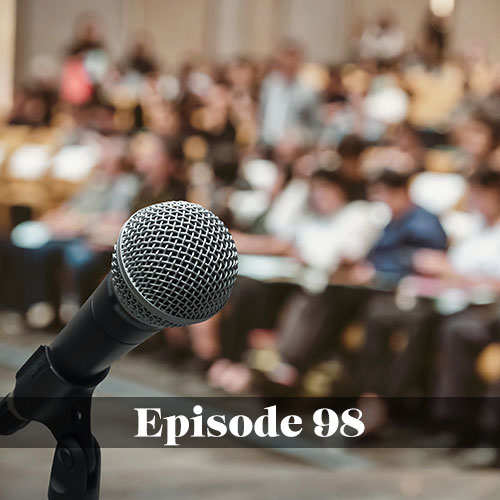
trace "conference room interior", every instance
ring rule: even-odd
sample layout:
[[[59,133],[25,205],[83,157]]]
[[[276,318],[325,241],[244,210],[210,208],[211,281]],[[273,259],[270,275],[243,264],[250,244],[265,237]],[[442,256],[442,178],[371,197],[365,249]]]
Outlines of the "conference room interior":
[[[127,472],[111,470],[106,498],[164,498],[169,478],[147,476],[152,488],[142,484],[131,463],[178,460],[177,498],[199,498],[199,489],[187,471],[193,462],[199,468],[200,482],[212,488],[205,498],[327,498],[328,486],[339,480],[339,498],[371,498],[370,489],[380,491],[380,498],[495,498],[500,482],[492,473],[500,464],[497,402],[500,381],[500,41],[494,21],[500,12],[496,1],[448,0],[312,0],[209,0],[183,1],[117,0],[108,3],[49,0],[4,0],[0,7],[0,159],[0,387],[7,393],[14,379],[14,359],[51,340],[67,324],[109,271],[114,244],[127,217],[146,205],[183,199],[203,206],[217,214],[229,228],[239,252],[239,274],[230,300],[223,310],[205,323],[163,330],[111,369],[116,378],[177,396],[346,397],[365,412],[367,448],[351,451],[365,466],[367,479],[352,487],[358,466],[324,467],[323,459],[262,450],[179,450],[169,460],[150,450],[103,451],[121,463],[130,459]],[[21,475],[8,460],[22,467],[24,450],[7,450],[0,462],[0,477],[7,489],[0,498],[15,498]],[[35,450],[35,477],[43,485],[42,450]],[[252,476],[262,481],[258,494],[250,492]],[[236,470],[231,481],[222,474],[224,466]],[[431,443],[426,451],[418,450],[419,440]],[[277,481],[264,474],[275,470]]]

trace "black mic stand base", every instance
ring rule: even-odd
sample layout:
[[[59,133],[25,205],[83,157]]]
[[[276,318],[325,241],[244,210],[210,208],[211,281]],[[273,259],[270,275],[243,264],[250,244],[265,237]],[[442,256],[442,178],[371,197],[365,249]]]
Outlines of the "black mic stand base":
[[[48,347],[42,345],[16,374],[16,386],[14,392],[0,402],[0,435],[9,435],[18,431],[32,421],[37,421],[48,427],[57,441],[50,479],[48,495],[48,500],[99,500],[101,460],[99,445],[91,432],[91,398],[96,386],[107,376],[109,369],[83,384],[70,382],[60,375],[50,361],[50,353]]]

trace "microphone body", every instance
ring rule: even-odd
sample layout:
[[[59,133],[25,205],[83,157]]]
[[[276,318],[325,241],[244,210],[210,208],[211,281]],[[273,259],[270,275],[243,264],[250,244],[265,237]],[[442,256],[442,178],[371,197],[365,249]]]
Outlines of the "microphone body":
[[[159,331],[159,328],[140,322],[128,314],[120,304],[113,289],[109,273],[73,318],[57,336],[49,347],[49,355],[51,363],[59,374],[66,379],[76,383],[83,382],[100,374],[109,368],[114,361],[131,351],[137,346]]]

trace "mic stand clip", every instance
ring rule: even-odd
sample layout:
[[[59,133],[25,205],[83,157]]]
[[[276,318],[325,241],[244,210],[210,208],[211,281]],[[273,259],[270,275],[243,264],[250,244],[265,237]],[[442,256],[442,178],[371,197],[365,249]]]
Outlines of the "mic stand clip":
[[[92,396],[96,386],[107,376],[109,369],[83,384],[77,384],[67,380],[59,374],[50,361],[50,354],[48,346],[40,346],[36,351],[16,374],[16,386],[13,393],[6,397],[0,404],[0,434],[12,434],[25,426],[31,421],[36,421],[45,425],[53,434],[57,442],[51,473],[48,495],[49,500],[99,500],[101,460],[99,444],[91,433],[91,408]]]

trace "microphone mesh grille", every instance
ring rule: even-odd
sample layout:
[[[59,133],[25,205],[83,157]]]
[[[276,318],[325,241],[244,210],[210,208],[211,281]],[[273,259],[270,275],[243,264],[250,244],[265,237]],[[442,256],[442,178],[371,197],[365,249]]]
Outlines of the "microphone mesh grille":
[[[212,316],[224,306],[230,295],[237,273],[238,259],[235,245],[226,227],[212,212],[196,204],[181,201],[156,204],[140,210],[130,217],[122,229],[118,254],[115,246],[112,265],[112,278],[115,292],[122,306],[134,317],[140,321],[156,327],[177,326],[199,322]],[[163,314],[169,315],[170,319],[164,319]],[[123,276],[124,271],[128,280]]]

